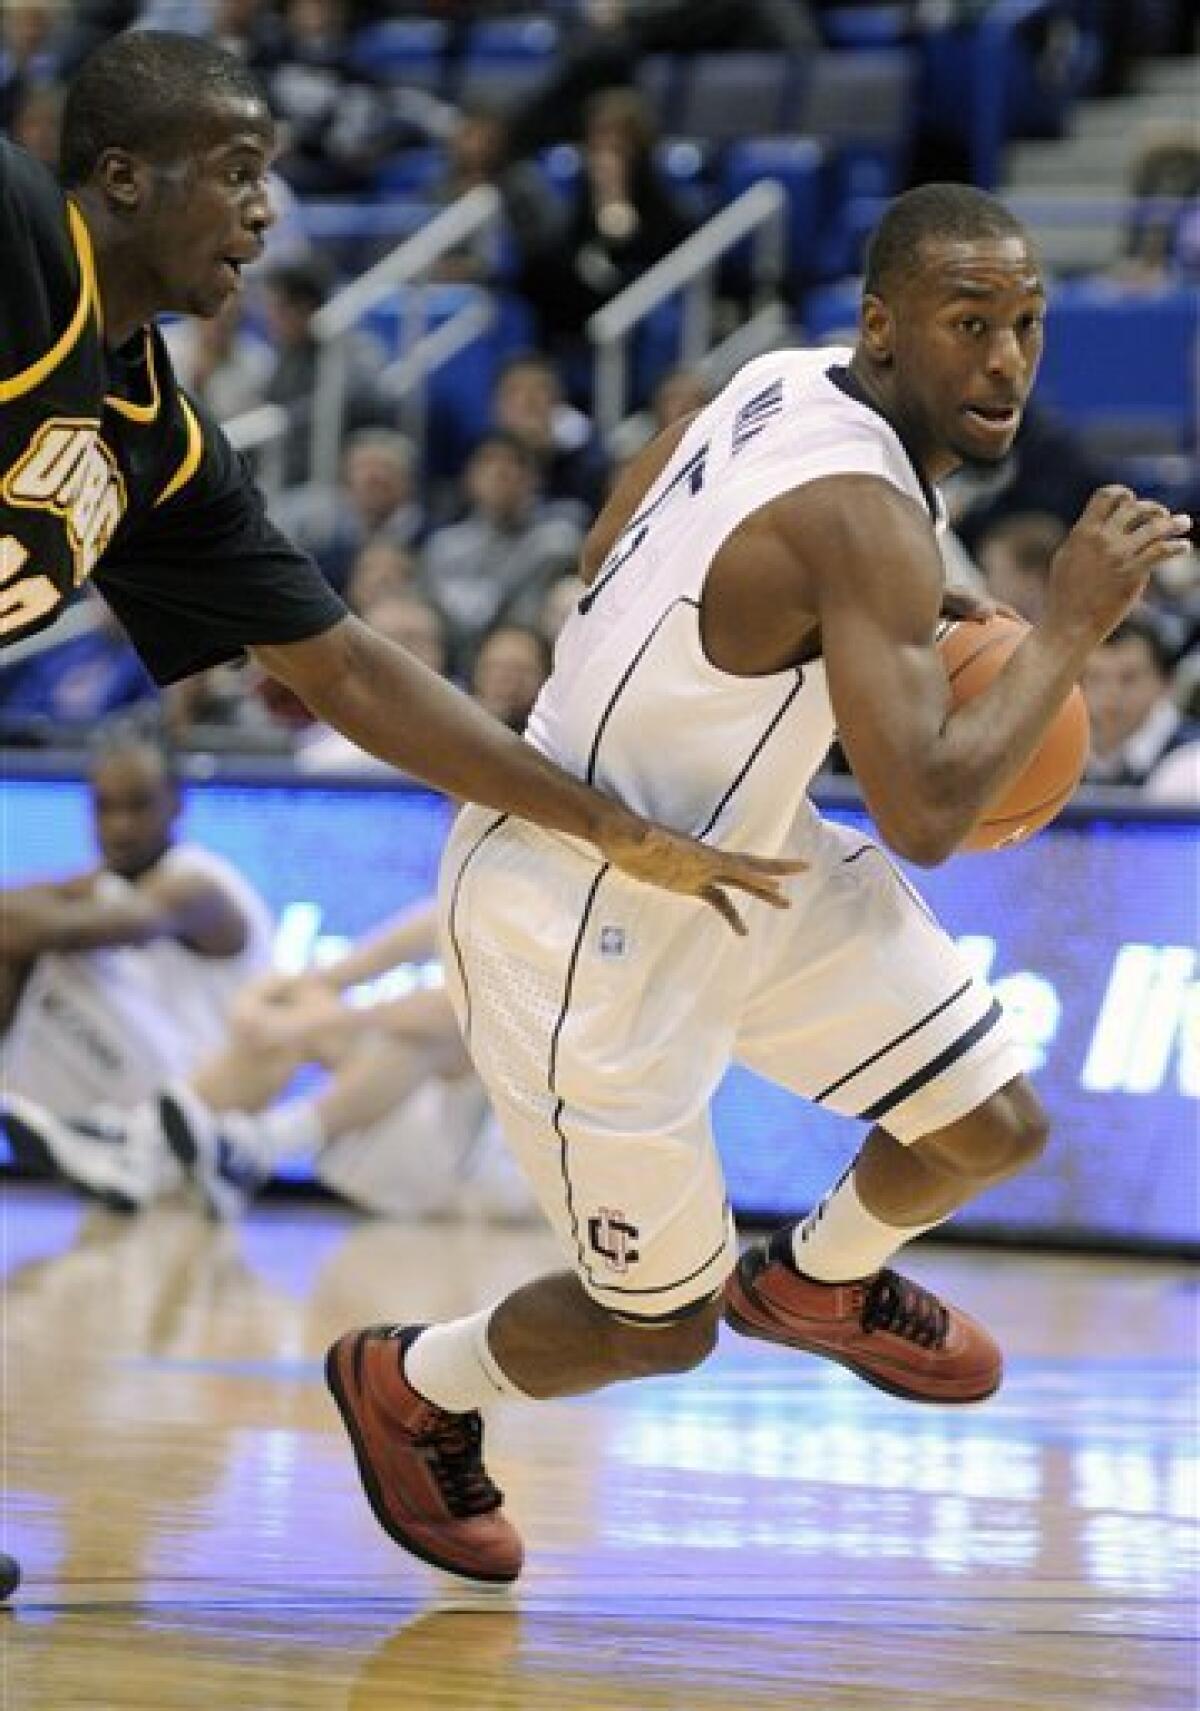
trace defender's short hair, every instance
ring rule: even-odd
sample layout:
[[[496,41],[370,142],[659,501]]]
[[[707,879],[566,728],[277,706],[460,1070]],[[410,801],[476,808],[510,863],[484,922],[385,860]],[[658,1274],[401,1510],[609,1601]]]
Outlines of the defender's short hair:
[[[84,61],[68,89],[62,120],[60,174],[68,188],[88,181],[105,149],[118,147],[165,161],[180,156],[194,135],[210,103],[221,99],[254,100],[267,107],[265,91],[253,73],[234,55],[206,39],[174,32],[131,30],[103,42]]]
[[[888,291],[914,277],[921,267],[921,247],[926,240],[972,241],[1013,236],[1029,241],[1024,226],[999,199],[973,186],[959,183],[930,183],[915,188],[899,196],[886,211],[868,244],[864,290],[871,295],[886,296]]]

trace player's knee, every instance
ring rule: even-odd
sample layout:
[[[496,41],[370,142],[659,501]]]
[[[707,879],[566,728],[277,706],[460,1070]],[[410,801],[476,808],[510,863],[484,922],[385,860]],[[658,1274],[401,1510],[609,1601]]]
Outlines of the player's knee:
[[[942,1136],[932,1150],[942,1167],[983,1184],[997,1183],[1028,1168],[1038,1160],[1048,1143],[1050,1127],[1047,1113],[1029,1083],[1022,1079],[1010,1083]]]
[[[611,1322],[613,1340],[617,1344],[622,1365],[628,1376],[642,1377],[690,1371],[702,1364],[716,1347],[721,1320],[720,1297],[704,1300],[683,1315],[668,1322],[612,1317]]]

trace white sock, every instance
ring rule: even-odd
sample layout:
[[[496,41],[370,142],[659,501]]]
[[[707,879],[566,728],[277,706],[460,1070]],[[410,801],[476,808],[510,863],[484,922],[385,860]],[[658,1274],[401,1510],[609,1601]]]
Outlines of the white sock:
[[[406,1379],[428,1401],[450,1412],[463,1413],[482,1407],[504,1395],[532,1401],[499,1367],[487,1341],[487,1328],[494,1311],[494,1304],[474,1315],[424,1329],[409,1348],[403,1362]]]
[[[230,1126],[233,1137],[252,1152],[257,1162],[267,1168],[284,1159],[302,1159],[311,1157],[319,1151],[326,1138],[317,1108],[310,1099],[292,1101],[247,1118],[244,1128],[241,1120]],[[219,1123],[225,1114],[216,1113]]]
[[[792,1251],[797,1269],[806,1276],[825,1282],[844,1282],[866,1277],[879,1270],[900,1246],[945,1220],[939,1219],[918,1226],[900,1227],[884,1223],[865,1208],[859,1198],[852,1169],[791,1233]]]

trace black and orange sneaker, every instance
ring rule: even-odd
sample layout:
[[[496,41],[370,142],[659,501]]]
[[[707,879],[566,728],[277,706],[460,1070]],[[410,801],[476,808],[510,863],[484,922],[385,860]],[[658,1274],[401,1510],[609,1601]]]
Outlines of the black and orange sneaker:
[[[451,1413],[428,1402],[407,1383],[403,1359],[422,1326],[377,1326],[346,1333],[331,1346],[326,1357],[326,1379],[350,1437],[365,1493],[378,1522],[394,1541],[432,1566],[479,1582],[504,1583],[516,1580],[524,1560],[520,1535],[502,1512],[502,1494],[487,1475],[482,1458],[483,1423],[478,1412]]]
[[[724,1315],[731,1327],[744,1335],[786,1345],[837,1361],[871,1384],[894,1395],[916,1401],[961,1404],[983,1400],[999,1388],[1003,1367],[1001,1350],[984,1327],[928,1290],[886,1268],[858,1281],[831,1283],[810,1279],[796,1269],[790,1255],[791,1231],[777,1231],[768,1244],[747,1251],[726,1283]]]

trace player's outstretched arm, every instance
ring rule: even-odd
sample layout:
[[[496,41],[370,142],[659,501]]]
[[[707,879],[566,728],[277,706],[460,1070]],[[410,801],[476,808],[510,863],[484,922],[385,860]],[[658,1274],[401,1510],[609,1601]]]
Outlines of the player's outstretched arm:
[[[610,863],[641,881],[701,899],[718,910],[736,932],[745,928],[728,892],[740,891],[779,908],[788,906],[781,880],[803,865],[725,852],[652,824],[569,775],[402,649],[379,636],[355,618],[349,617],[315,637],[299,642],[255,646],[254,653],[266,670],[286,683],[318,715],[364,749],[455,798],[479,803],[594,844]]]

